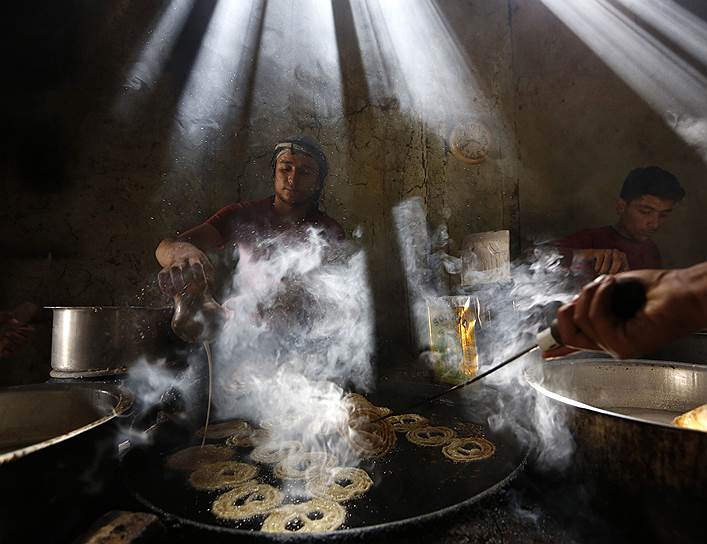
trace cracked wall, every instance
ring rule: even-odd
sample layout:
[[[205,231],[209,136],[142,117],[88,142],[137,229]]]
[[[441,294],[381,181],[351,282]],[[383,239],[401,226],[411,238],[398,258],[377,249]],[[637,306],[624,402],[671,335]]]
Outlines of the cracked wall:
[[[214,1],[197,2],[172,42],[172,49],[157,74],[127,77],[171,3],[120,0],[98,3],[81,0],[32,14],[30,8],[16,7],[17,21],[32,21],[18,38],[12,65],[19,75],[7,92],[4,114],[13,131],[4,177],[2,236],[6,256],[1,295],[3,307],[30,299],[41,305],[159,305],[167,303],[156,287],[157,264],[152,253],[159,240],[200,222],[229,202],[263,197],[273,192],[269,162],[272,145],[281,137],[305,131],[316,136],[330,154],[331,170],[321,207],[343,225],[348,235],[361,226],[375,298],[379,352],[386,365],[409,358],[411,349],[404,284],[390,210],[405,197],[422,197],[432,225],[447,221],[454,250],[467,232],[517,227],[517,178],[511,126],[495,105],[511,101],[507,7],[502,1],[425,3],[447,25],[460,55],[466,59],[485,96],[479,110],[494,133],[494,157],[479,166],[464,165],[449,154],[446,140],[455,122],[471,113],[447,106],[444,116],[433,117],[406,109],[393,89],[366,71],[370,53],[380,53],[382,35],[354,29],[352,7],[340,0],[331,3],[332,26],[298,4],[273,0],[251,3],[249,9]],[[219,32],[224,9],[242,9],[243,24],[238,33]],[[443,92],[433,99],[443,106],[449,98]],[[40,361],[48,371],[48,351]],[[149,58],[138,69],[150,68]]]
[[[614,73],[538,0],[416,2],[444,32],[445,42],[428,44],[431,50],[451,46],[450,66],[430,66],[430,58],[411,59],[418,72],[413,75],[375,3],[334,0],[326,10],[308,11],[305,4],[273,0],[236,3],[203,0],[186,14],[159,69],[146,76],[155,59],[139,61],[142,45],[157,33],[156,23],[175,2],[75,1],[35,12],[31,6],[14,6],[17,34],[9,36],[12,52],[7,70],[16,76],[1,92],[9,136],[3,163],[2,242],[5,256],[0,305],[7,307],[28,299],[42,305],[82,305],[165,304],[154,282],[158,268],[152,253],[159,240],[200,222],[228,202],[271,194],[270,152],[276,139],[299,132],[314,134],[332,159],[322,208],[341,223],[349,236],[360,226],[373,286],[380,356],[385,365],[409,362],[412,350],[403,278],[391,211],[404,198],[421,197],[432,226],[447,222],[454,254],[467,233],[509,228],[515,256],[537,241],[613,220],[613,200],[624,175],[633,165],[660,164],[679,175],[689,194],[657,241],[669,265],[684,265],[707,259],[703,208],[707,201],[704,161]],[[484,120],[493,138],[488,160],[474,167],[456,160],[448,150],[448,136],[456,123],[472,114]],[[42,341],[33,348],[31,371],[11,364],[17,382],[43,378],[48,370],[48,323]],[[450,89],[446,80],[464,72],[474,86]],[[705,21],[704,9],[697,0],[679,2]],[[422,107],[410,107],[419,87],[431,91]],[[218,25],[235,18],[242,23],[235,33]]]
[[[507,115],[514,119],[519,152],[520,230],[525,248],[535,242],[559,237],[583,228],[612,224],[615,220],[615,202],[624,178],[632,168],[654,164],[673,172],[687,190],[687,197],[675,210],[656,240],[667,266],[687,266],[707,259],[706,221],[704,211],[707,201],[707,156],[685,142],[665,120],[665,108],[651,107],[586,44],[538,0],[513,0],[511,13],[514,101]],[[695,26],[704,29],[707,19],[707,5],[697,0],[681,0],[674,3],[675,9],[685,9]],[[648,39],[658,50],[645,49],[645,61],[658,79],[666,77],[660,70],[658,49],[666,47],[665,38],[654,34]],[[636,68],[626,55],[624,70],[629,73]],[[670,81],[677,94],[681,92],[678,81]],[[707,117],[707,101],[702,101],[703,116]],[[604,30],[609,29],[611,21],[604,21]],[[578,6],[595,10],[587,3]],[[702,58],[702,72],[707,69]]]

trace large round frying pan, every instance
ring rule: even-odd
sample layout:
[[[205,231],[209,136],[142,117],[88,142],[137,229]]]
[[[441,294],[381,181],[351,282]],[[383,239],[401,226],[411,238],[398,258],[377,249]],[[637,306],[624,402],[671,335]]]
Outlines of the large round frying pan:
[[[492,458],[477,462],[456,464],[445,458],[438,447],[420,447],[408,442],[403,433],[398,433],[398,442],[393,452],[379,460],[365,462],[360,466],[368,471],[376,485],[362,498],[347,503],[347,518],[344,526],[333,533],[328,533],[327,538],[359,538],[366,534],[435,519],[455,513],[500,488],[522,470],[528,450],[510,431],[490,431],[461,394],[430,405],[419,412],[436,424],[456,427],[462,435],[479,430],[496,445],[496,453]],[[161,440],[151,446],[131,449],[123,459],[122,466],[126,483],[138,500],[169,522],[226,536],[236,536],[267,540],[278,540],[284,536],[258,532],[262,520],[240,524],[221,522],[211,514],[210,507],[218,492],[197,492],[190,488],[185,476],[164,468],[164,455],[174,449],[198,443],[194,441],[177,445]],[[439,386],[399,383],[380,388],[368,398],[378,405],[401,407],[441,391]],[[260,481],[277,484],[277,480],[267,471],[261,471]],[[241,450],[245,458],[250,449]]]

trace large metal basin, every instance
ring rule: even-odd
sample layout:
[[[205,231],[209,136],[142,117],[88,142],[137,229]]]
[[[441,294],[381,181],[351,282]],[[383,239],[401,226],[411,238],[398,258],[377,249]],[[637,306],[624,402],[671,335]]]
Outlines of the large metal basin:
[[[106,423],[124,413],[133,404],[130,396],[117,388],[108,385],[102,386],[51,384],[38,384],[0,389],[0,465],[7,463],[78,436]]]
[[[131,396],[117,387],[107,384],[41,384],[0,389],[0,480],[4,494],[3,506],[0,510],[0,542],[60,542],[69,541],[109,507],[104,489],[110,489],[116,476],[119,417],[132,405]]]
[[[680,428],[672,424],[673,417],[707,402],[707,367],[694,364],[644,360],[576,359],[546,363],[526,370],[526,377],[531,386],[554,401],[563,410],[577,442],[577,460],[608,480],[641,490],[646,488],[669,489],[707,499],[707,433]]]
[[[663,361],[596,359],[570,359],[538,365],[525,372],[528,382],[541,394],[547,396],[564,416],[554,420],[567,423],[577,443],[570,468],[563,474],[563,478],[596,497],[595,508],[603,509],[605,515],[619,517],[652,541],[670,544],[677,542],[704,542],[704,513],[707,509],[707,433],[678,427],[672,424],[673,417],[707,402],[707,366]]]

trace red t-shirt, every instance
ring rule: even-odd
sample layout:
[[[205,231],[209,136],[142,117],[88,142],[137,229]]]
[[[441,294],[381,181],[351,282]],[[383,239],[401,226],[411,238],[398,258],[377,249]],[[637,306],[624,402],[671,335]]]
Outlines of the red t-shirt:
[[[345,236],[343,228],[333,219],[317,209],[312,211],[305,217],[303,222],[294,225],[281,222],[273,207],[274,195],[258,201],[245,201],[228,205],[217,212],[205,222],[216,228],[223,240],[225,245],[231,243],[253,245],[265,239],[285,232],[304,238],[309,226],[320,227],[324,236],[331,240],[342,240]]]
[[[626,254],[630,270],[663,268],[659,251],[653,240],[637,241],[627,238],[619,233],[612,225],[603,227],[584,229],[564,238],[551,242],[555,247],[573,249],[617,249]]]

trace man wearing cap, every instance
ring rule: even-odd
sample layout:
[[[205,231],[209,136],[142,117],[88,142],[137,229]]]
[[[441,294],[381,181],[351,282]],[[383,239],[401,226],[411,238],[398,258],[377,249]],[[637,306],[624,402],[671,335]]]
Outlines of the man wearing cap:
[[[618,218],[617,224],[582,230],[550,244],[558,248],[582,268],[588,264],[594,274],[614,274],[623,270],[655,269],[662,268],[662,262],[659,251],[652,237],[667,219],[675,205],[683,199],[685,192],[674,175],[656,166],[649,166],[632,170],[625,179],[616,206]]]
[[[324,153],[314,139],[305,136],[301,136],[282,141],[276,145],[271,161],[274,177],[274,194],[261,200],[240,202],[227,205],[203,223],[188,230],[176,238],[162,240],[156,250],[155,255],[162,268],[158,276],[160,288],[164,293],[171,296],[184,290],[188,284],[205,280],[210,284],[214,281],[214,269],[205,252],[233,245],[242,247],[255,248],[259,242],[274,237],[304,237],[311,226],[319,230],[320,235],[332,241],[344,239],[344,231],[336,221],[319,210],[319,201],[328,169],[328,163]]]

